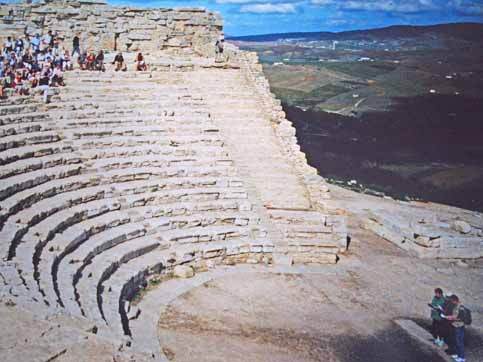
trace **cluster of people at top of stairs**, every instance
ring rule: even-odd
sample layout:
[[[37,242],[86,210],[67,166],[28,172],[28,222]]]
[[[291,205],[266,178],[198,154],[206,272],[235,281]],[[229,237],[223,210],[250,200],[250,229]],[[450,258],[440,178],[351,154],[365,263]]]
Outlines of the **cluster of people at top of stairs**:
[[[10,88],[20,95],[28,95],[32,89],[37,88],[43,91],[44,100],[47,101],[49,87],[64,86],[63,72],[73,69],[75,59],[79,69],[105,71],[104,53],[101,49],[97,54],[85,50],[81,51],[79,35],[75,35],[72,41],[72,49],[70,53],[64,46],[63,38],[56,32],[49,31],[42,35],[38,34],[32,37],[27,36],[15,38],[10,36],[5,40],[0,53],[0,97],[4,97],[4,90]],[[135,71],[147,71],[147,66],[143,54],[139,52],[135,59]],[[116,71],[121,70],[127,70],[123,55],[119,52],[112,63]]]
[[[17,94],[26,95],[34,88],[38,88],[44,92],[44,98],[47,98],[48,90],[48,86],[64,86],[63,72],[72,69],[72,64],[69,52],[63,49],[61,39],[58,35],[49,31],[41,37],[39,33],[31,38],[18,38],[8,37],[2,47],[0,57],[0,96],[3,96],[4,89],[9,88],[14,89]]]
[[[434,339],[434,343],[439,347],[448,346],[445,352],[450,355],[457,362],[465,362],[465,325],[471,324],[471,311],[462,304],[458,296],[451,293],[444,295],[442,288],[436,288],[434,291],[434,297],[429,305],[431,309],[432,328],[431,331]]]

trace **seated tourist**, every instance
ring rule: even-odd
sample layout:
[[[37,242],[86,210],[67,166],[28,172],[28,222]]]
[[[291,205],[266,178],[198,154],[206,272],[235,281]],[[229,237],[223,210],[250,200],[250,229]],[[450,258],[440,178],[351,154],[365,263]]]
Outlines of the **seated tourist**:
[[[15,75],[15,78],[13,82],[13,89],[14,87],[16,93],[20,95],[26,95],[28,94],[28,90],[24,82],[21,71],[17,71]]]
[[[119,71],[120,70],[125,71],[127,70],[122,53],[123,52],[119,52],[115,57],[113,63],[111,63],[115,65],[115,71]]]
[[[78,64],[81,70],[86,70],[87,68],[87,53],[88,52],[84,51],[79,55],[77,62],[78,60]]]
[[[140,51],[137,55],[135,62],[136,66],[135,69],[138,71],[147,71],[147,66],[145,62],[145,60],[141,52]]]
[[[104,62],[104,54],[102,50],[100,50],[96,57],[95,64],[95,69],[99,71],[105,71]]]
[[[34,72],[30,72],[29,75],[28,79],[31,88],[36,88],[39,84],[40,73],[36,71]]]
[[[86,59],[86,68],[89,70],[93,70],[95,69],[95,65],[96,57],[94,53],[92,52],[90,53],[89,53]]]
[[[11,36],[8,36],[6,41],[5,42],[3,46],[3,52],[6,53],[11,53],[14,49],[14,43]]]
[[[60,65],[57,65],[54,69],[52,73],[51,82],[51,84],[53,87],[58,86],[65,86],[65,84],[63,78],[63,74],[62,69]]]
[[[62,68],[64,71],[68,70],[72,70],[73,68],[71,60],[71,55],[70,57],[69,51],[65,50],[65,51],[62,57]]]

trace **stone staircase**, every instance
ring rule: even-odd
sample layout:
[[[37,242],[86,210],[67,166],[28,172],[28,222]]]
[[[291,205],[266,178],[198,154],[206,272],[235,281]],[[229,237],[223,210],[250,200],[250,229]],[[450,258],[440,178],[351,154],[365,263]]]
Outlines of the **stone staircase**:
[[[0,270],[4,283],[0,288],[0,298],[13,298],[17,304],[43,316],[62,314],[93,321],[101,335],[114,341],[132,338],[126,346],[160,360],[164,358],[159,346],[137,347],[131,328],[130,303],[147,286],[151,277],[169,277],[176,265],[189,265],[200,272],[221,263],[335,263],[345,244],[346,232],[343,218],[328,213],[324,208],[327,189],[323,181],[307,163],[296,143],[295,132],[284,116],[279,103],[270,95],[267,84],[256,61],[245,53],[235,65],[208,64],[205,60],[172,62],[160,60],[156,71],[132,73],[69,72],[66,85],[45,105],[35,97],[0,100],[0,252],[3,258]]]

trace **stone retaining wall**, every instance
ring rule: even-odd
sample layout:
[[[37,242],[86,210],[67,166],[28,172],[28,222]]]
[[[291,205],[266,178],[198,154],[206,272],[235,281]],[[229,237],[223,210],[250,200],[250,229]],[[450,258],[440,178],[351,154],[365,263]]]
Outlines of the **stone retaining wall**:
[[[64,41],[63,46],[70,51],[72,44],[72,39],[76,33],[79,37],[82,49],[91,50],[152,51],[170,49],[175,52],[184,51],[195,52],[201,55],[214,56],[214,44],[222,33],[223,22],[220,15],[201,8],[156,9],[108,6],[105,0],[81,0],[77,1],[67,0],[55,0],[47,2],[43,1],[35,4],[1,4],[0,11],[0,41],[2,45],[7,36],[22,37],[33,37],[37,33],[42,34],[49,30],[56,32]]]

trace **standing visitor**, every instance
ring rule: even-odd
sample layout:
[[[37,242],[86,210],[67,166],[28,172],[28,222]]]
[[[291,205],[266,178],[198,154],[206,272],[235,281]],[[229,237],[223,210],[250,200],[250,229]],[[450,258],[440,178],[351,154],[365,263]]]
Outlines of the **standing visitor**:
[[[455,344],[456,353],[451,356],[457,362],[465,362],[464,340],[465,338],[465,309],[460,302],[458,296],[452,295],[450,298],[453,308],[451,315],[443,316],[450,321],[452,326]]]
[[[221,62],[223,61],[224,43],[224,38],[222,37],[220,37],[215,44],[215,61]]]
[[[39,89],[43,91],[43,99],[44,103],[48,103],[49,87],[50,79],[52,74],[50,68],[46,65],[45,65],[42,70],[40,74],[39,85]]]
[[[441,316],[442,311],[444,313],[443,307],[445,302],[445,299],[443,295],[443,290],[440,288],[436,288],[434,291],[434,296],[432,300],[431,305],[432,310],[431,311],[432,327],[431,331],[434,339],[434,343],[441,348],[444,344],[444,325],[443,327],[444,322]]]
[[[76,34],[73,39],[72,44],[73,44],[73,48],[71,56],[75,56],[74,55],[76,52],[79,56],[81,54],[80,47],[80,40],[77,34]]]

